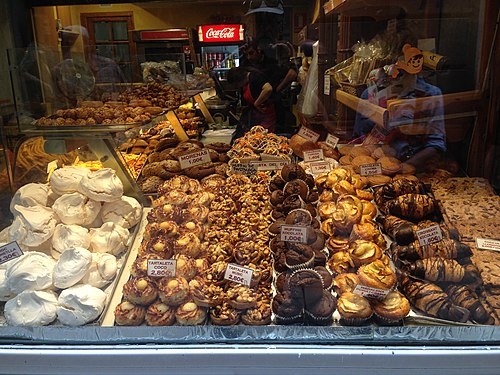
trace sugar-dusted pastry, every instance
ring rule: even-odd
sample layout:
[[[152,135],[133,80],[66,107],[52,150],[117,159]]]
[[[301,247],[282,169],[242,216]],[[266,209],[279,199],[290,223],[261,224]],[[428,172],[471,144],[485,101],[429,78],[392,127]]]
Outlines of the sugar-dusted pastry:
[[[119,200],[123,194],[123,185],[113,169],[109,168],[104,168],[93,172],[92,172],[82,177],[79,186],[79,190],[89,198],[99,202],[109,202]]]
[[[24,207],[36,206],[37,205],[44,206],[48,206],[48,201],[49,187],[47,184],[35,183],[28,183],[17,190],[14,195],[10,203],[10,209],[11,213],[16,214],[15,206],[18,205]]]
[[[176,308],[167,305],[159,300],[149,306],[148,306],[145,317],[146,324],[149,326],[170,326],[174,324],[176,320]]]
[[[117,305],[114,312],[115,318],[115,322],[117,325],[130,326],[139,326],[144,322],[146,314],[146,309],[144,306],[136,305],[128,301],[124,301]]]
[[[114,255],[107,253],[92,253],[92,262],[88,270],[82,279],[81,282],[98,288],[102,288],[110,283],[114,279],[117,274],[118,268],[116,257]]]
[[[90,199],[86,196],[77,192],[72,193],[68,193],[61,196],[54,202],[52,208],[59,218],[61,222],[67,225],[72,225],[70,224],[85,226],[89,226],[96,218],[98,216],[101,209],[101,204],[97,201]]]
[[[397,281],[396,275],[394,271],[380,259],[378,259],[368,264],[362,265],[358,270],[358,276],[361,284],[374,288],[383,289],[392,289],[395,285]]]
[[[171,306],[178,306],[184,302],[188,298],[189,294],[189,285],[186,279],[182,277],[175,277],[171,278],[162,278],[158,285],[159,293],[159,297],[161,301]]]
[[[57,316],[56,312],[58,303],[56,295],[52,292],[48,291],[33,291],[27,290],[20,293],[15,297],[7,301],[4,308],[4,315],[8,325],[17,326],[40,326],[47,325],[54,321]]]
[[[94,252],[98,252],[102,253],[107,252],[117,256],[124,252],[128,245],[130,234],[128,230],[114,223],[109,222],[104,224],[99,228],[94,228],[90,230],[91,239],[90,244],[90,249]]]
[[[66,167],[57,169],[51,174],[49,179],[51,188],[54,192],[60,195],[81,191],[79,188],[81,179],[91,173],[89,169],[82,167],[68,166]]]
[[[177,307],[175,314],[176,320],[178,324],[183,325],[199,325],[204,323],[206,319],[207,315],[207,308],[199,306],[194,302],[191,299]]]
[[[18,294],[26,290],[43,290],[52,288],[52,273],[54,268],[55,262],[51,257],[45,254],[37,252],[27,252],[19,258],[13,263],[8,266],[6,273],[7,282],[10,290],[13,294]]]
[[[123,288],[123,297],[127,300],[135,304],[142,305],[149,305],[157,299],[158,295],[158,290],[155,283],[151,279],[147,277],[138,277],[129,279],[124,285]]]
[[[107,299],[107,295],[100,289],[88,285],[80,284],[69,288],[62,291],[58,299],[57,315],[58,319],[62,324],[72,326],[79,326],[90,323],[98,318],[104,309]]]
[[[76,225],[72,225],[58,224],[55,228],[54,233],[52,237],[52,245],[51,254],[55,259],[59,259],[60,255],[67,249],[77,247],[87,249],[90,247],[90,234],[88,229],[84,227]]]
[[[138,223],[142,214],[142,206],[135,198],[127,196],[122,196],[119,200],[111,202],[104,203],[101,210],[101,217],[103,222],[112,222],[128,229],[132,227]]]
[[[57,217],[51,209],[40,205],[29,207],[24,207],[16,205],[15,209],[18,213],[8,230],[9,237],[10,241],[17,241],[20,246],[33,247],[38,246],[47,241],[53,234],[58,221]]]
[[[65,250],[61,255],[54,267],[53,274],[53,283],[56,288],[62,289],[70,287],[78,283],[84,276],[90,268],[92,261],[92,253],[86,249],[77,247]]]

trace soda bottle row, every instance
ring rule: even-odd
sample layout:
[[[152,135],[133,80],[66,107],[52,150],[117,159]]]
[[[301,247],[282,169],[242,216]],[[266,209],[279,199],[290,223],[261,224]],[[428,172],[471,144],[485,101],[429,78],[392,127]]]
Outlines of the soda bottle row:
[[[216,52],[218,53],[205,53],[204,58],[205,68],[209,70],[212,69],[226,68],[228,69],[237,66],[235,60],[234,55],[229,53]]]

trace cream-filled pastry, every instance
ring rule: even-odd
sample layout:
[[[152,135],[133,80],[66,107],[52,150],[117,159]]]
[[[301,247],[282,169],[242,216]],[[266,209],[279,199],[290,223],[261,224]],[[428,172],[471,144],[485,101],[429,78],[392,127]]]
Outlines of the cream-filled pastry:
[[[79,186],[80,191],[91,199],[102,202],[109,202],[119,200],[123,194],[123,185],[113,169],[109,168],[105,168],[89,173],[81,179]]]
[[[14,207],[17,205],[25,207],[29,207],[38,205],[43,206],[47,206],[48,202],[49,187],[47,184],[35,183],[28,183],[17,190],[14,195],[10,203],[10,211],[14,214],[18,214]]]
[[[89,268],[84,276],[81,281],[83,284],[87,284],[97,288],[101,288],[105,286],[111,282],[115,277],[118,270],[118,266],[116,258],[114,255],[107,253],[92,253],[92,262]]]
[[[54,212],[49,208],[38,205],[30,207],[23,207],[16,204],[15,209],[18,213],[9,229],[9,237],[10,241],[17,241],[19,245],[23,246],[34,247],[40,245],[49,239],[53,234],[58,221]]]
[[[111,202],[104,203],[101,212],[101,217],[103,222],[112,222],[126,228],[131,228],[139,222],[142,214],[142,206],[135,198],[127,196],[122,196],[119,200]]]
[[[91,237],[90,246],[91,251],[102,253],[110,253],[117,256],[126,250],[128,243],[130,234],[128,230],[114,223],[109,222],[104,224],[99,228],[91,229],[90,232]]]
[[[79,186],[81,179],[91,173],[89,169],[82,167],[69,166],[62,168],[56,169],[51,175],[49,180],[52,190],[56,193],[60,195],[66,194],[68,193],[79,192]]]
[[[60,255],[66,250],[70,248],[81,248],[88,249],[90,246],[90,234],[88,229],[81,226],[76,225],[72,225],[58,224],[55,229],[54,233],[52,237],[52,247],[51,254],[55,259],[59,259]]]
[[[45,254],[37,252],[29,252],[18,258],[17,261],[7,267],[6,276],[8,285],[11,292],[16,295],[26,290],[43,290],[52,288],[52,273],[56,262],[49,256]]]
[[[92,261],[92,254],[89,250],[82,248],[70,248],[62,253],[53,270],[53,285],[57,288],[62,289],[67,288],[76,284],[80,281],[90,268]]]
[[[69,288],[62,291],[58,299],[57,315],[58,319],[62,324],[72,326],[80,326],[91,322],[98,318],[104,309],[107,297],[105,293],[100,289],[91,286],[89,285],[81,284]]]
[[[67,225],[75,225],[88,226],[94,221],[99,214],[101,209],[101,203],[91,199],[80,193],[75,192],[75,193],[64,194],[55,201],[52,208],[62,222]]]
[[[48,325],[56,319],[57,302],[58,303],[56,295],[52,292],[48,291],[25,291],[6,302],[4,310],[5,317],[8,324],[14,326],[37,326]]]

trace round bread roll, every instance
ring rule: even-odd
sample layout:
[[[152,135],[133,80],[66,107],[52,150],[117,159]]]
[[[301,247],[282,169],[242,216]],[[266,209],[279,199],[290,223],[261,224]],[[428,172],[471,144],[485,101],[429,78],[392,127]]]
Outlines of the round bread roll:
[[[302,137],[297,134],[294,134],[290,139],[289,144],[292,150],[295,155],[301,158],[303,158],[304,154],[304,151],[307,151],[316,149],[319,147],[313,142],[309,141]]]

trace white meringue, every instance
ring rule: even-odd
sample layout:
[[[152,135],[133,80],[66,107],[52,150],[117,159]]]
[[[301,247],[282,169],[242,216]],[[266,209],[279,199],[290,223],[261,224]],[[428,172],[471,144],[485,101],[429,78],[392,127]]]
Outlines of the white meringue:
[[[118,271],[117,259],[114,255],[107,253],[92,253],[92,263],[89,269],[82,279],[81,282],[98,288],[102,288],[111,282],[115,277]]]
[[[90,246],[90,234],[88,229],[81,226],[76,225],[72,225],[58,224],[55,229],[52,238],[52,247],[51,254],[55,259],[59,259],[60,255],[66,250],[70,248],[80,247],[81,248],[88,249]]]
[[[103,222],[112,222],[128,229],[132,227],[138,223],[142,214],[142,206],[135,198],[127,196],[122,196],[121,199],[113,202],[104,203],[102,207],[101,216]]]
[[[80,182],[79,189],[85,195],[94,200],[102,202],[109,202],[118,200],[123,194],[123,185],[113,169],[109,168],[105,168],[92,172],[82,178]]]
[[[11,241],[17,241],[19,245],[23,245],[33,247],[40,245],[49,239],[52,235],[58,222],[57,217],[53,211],[49,208],[38,205],[37,206],[25,207],[17,205],[14,208],[18,213],[9,229],[9,237]]]
[[[11,291],[8,285],[6,274],[6,268],[0,268],[0,301],[6,301],[14,297],[14,295]]]
[[[54,268],[55,262],[51,257],[45,254],[37,252],[29,252],[16,259],[18,260],[7,267],[6,276],[8,285],[11,292],[16,295],[26,290],[42,290],[52,288],[52,273]]]
[[[69,225],[79,225],[86,226],[90,224],[95,220],[99,213],[101,208],[101,203],[91,199],[84,195],[76,192],[75,193],[65,194],[58,198],[51,207],[63,223]]]
[[[71,248],[63,252],[53,268],[53,285],[57,288],[64,289],[72,286],[78,283],[88,271],[92,262],[92,253],[86,249],[82,248]]]
[[[18,214],[14,207],[17,205],[24,207],[29,207],[38,205],[46,207],[48,203],[49,186],[45,184],[37,183],[28,183],[17,190],[14,195],[10,203],[10,211],[14,214]]]
[[[81,284],[69,288],[62,291],[58,299],[57,315],[60,322],[65,325],[74,326],[80,326],[91,322],[98,318],[105,306],[107,295],[101,290],[89,285]]]
[[[103,224],[100,228],[90,229],[91,239],[90,249],[94,252],[105,253],[110,253],[117,256],[126,250],[128,243],[130,234],[128,230],[114,223],[109,222]]]
[[[6,302],[4,310],[4,314],[8,324],[15,326],[35,326],[46,325],[54,321],[57,315],[57,298],[53,292],[41,291],[25,291]]]
[[[79,185],[82,178],[87,175],[91,172],[88,168],[82,167],[69,166],[62,168],[57,169],[50,175],[50,184],[53,191],[57,194],[62,195],[68,193],[79,192]]]

